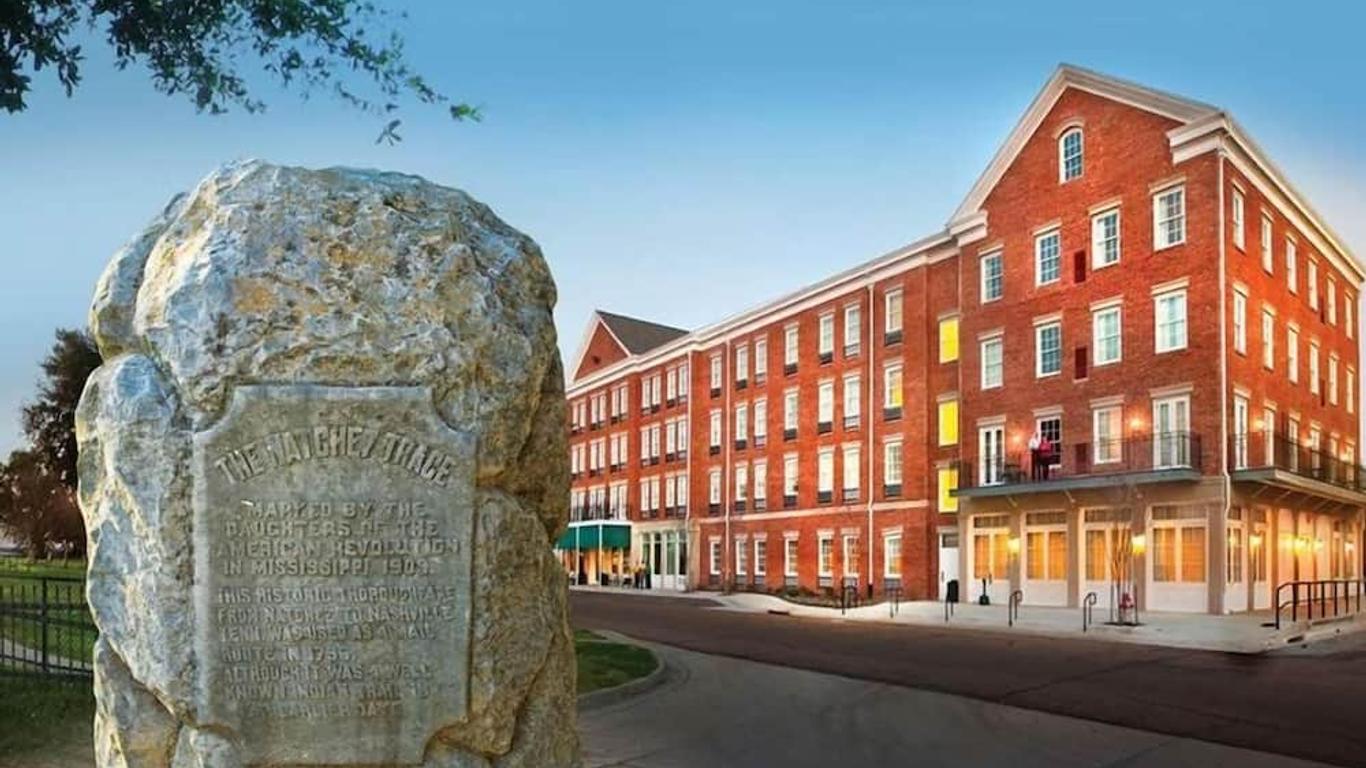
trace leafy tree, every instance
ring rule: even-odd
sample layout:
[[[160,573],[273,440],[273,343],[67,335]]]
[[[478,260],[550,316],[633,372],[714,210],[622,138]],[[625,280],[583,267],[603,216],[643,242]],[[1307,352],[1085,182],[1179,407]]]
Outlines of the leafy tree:
[[[80,83],[84,52],[72,38],[83,30],[102,31],[104,40],[113,50],[117,67],[146,66],[156,89],[169,95],[187,95],[199,110],[220,114],[233,105],[255,113],[266,105],[251,94],[237,61],[250,56],[286,87],[297,87],[304,95],[327,88],[345,102],[373,114],[388,114],[398,109],[394,101],[406,94],[426,104],[445,104],[454,120],[479,119],[478,109],[466,103],[454,103],[411,70],[404,57],[402,39],[394,32],[374,38],[370,30],[384,29],[389,15],[367,0],[0,0],[0,107],[12,113],[24,110],[32,82],[25,69],[52,69],[69,96]],[[369,95],[346,84],[342,75],[356,71],[374,86]],[[390,120],[379,140],[397,141],[396,123]]]
[[[14,451],[0,469],[0,528],[17,537],[31,558],[43,558],[54,549],[60,548],[64,556],[84,554],[85,536],[83,523],[74,494],[55,474],[47,470],[39,456],[30,451]]]
[[[75,434],[75,412],[88,377],[101,363],[101,357],[91,337],[84,330],[60,329],[56,333],[56,342],[41,365],[45,377],[39,386],[37,400],[23,408],[23,427],[31,446],[34,460],[38,461],[45,471],[68,489],[76,489],[77,446]]]

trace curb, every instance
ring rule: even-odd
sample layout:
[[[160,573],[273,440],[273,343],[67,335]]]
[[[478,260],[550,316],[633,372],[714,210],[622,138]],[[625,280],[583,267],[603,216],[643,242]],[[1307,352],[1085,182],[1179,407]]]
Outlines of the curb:
[[[577,697],[577,707],[579,711],[587,711],[602,708],[647,693],[666,681],[670,669],[663,656],[655,650],[635,642],[615,633],[595,630],[611,641],[643,648],[651,653],[656,661],[656,668],[645,676],[631,680],[623,684],[582,694]]]

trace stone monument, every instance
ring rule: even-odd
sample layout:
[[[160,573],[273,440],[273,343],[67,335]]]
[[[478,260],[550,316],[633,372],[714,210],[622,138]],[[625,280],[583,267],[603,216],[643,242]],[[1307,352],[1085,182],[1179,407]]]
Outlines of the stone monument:
[[[563,381],[551,315],[556,289],[537,245],[467,195],[411,176],[346,169],[304,170],[252,161],[225,166],[180,196],[111,261],[97,288],[89,321],[105,361],[87,385],[77,416],[81,503],[90,536],[89,602],[101,635],[95,650],[96,751],[99,768],[576,766],[574,657],[566,616],[566,579],[550,550],[566,519],[567,475]]]

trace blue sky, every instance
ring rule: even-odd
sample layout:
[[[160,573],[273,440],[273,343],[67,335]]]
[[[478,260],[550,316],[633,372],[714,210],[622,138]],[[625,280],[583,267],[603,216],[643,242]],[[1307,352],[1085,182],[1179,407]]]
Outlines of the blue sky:
[[[1366,55],[1358,37],[1366,16],[1352,4],[1296,3],[1206,2],[1120,4],[991,2],[815,3],[778,0],[659,2],[460,2],[407,2],[408,19],[397,22],[415,66],[449,94],[483,105],[487,119],[479,125],[455,125],[435,110],[407,108],[399,147],[374,145],[380,122],[320,96],[305,102],[263,81],[266,115],[199,116],[186,101],[155,94],[142,70],[114,71],[99,44],[88,44],[84,84],[70,100],[44,75],[27,114],[0,118],[0,452],[18,445],[18,407],[31,393],[54,327],[82,325],[94,282],[108,257],[169,199],[223,161],[250,156],[305,166],[352,165],[402,170],[466,189],[542,244],[559,284],[557,319],[564,353],[572,356],[590,310],[601,307],[688,327],[714,320],[930,233],[941,226],[1058,61],[1068,61],[1208,101],[1232,110],[1359,254],[1366,254]]]

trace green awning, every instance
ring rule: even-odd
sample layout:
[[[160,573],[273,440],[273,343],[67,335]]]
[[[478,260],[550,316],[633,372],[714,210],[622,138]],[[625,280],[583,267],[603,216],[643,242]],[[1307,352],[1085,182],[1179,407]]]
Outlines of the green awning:
[[[614,523],[591,523],[569,528],[564,532],[554,548],[561,550],[622,549],[630,549],[630,524]]]

